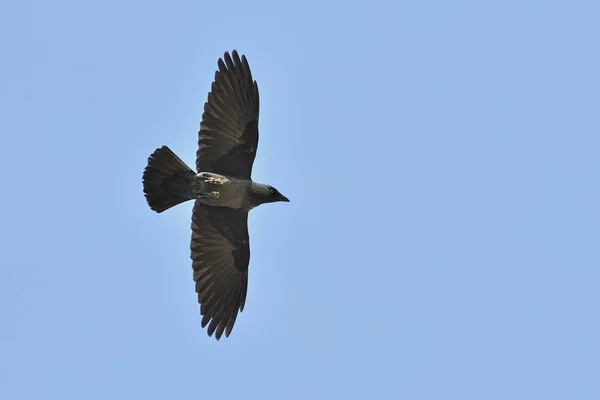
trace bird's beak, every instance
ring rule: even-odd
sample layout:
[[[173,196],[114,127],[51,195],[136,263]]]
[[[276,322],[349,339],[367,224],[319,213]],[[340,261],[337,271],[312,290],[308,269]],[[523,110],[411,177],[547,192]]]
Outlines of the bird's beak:
[[[290,202],[290,200],[286,197],[285,196],[280,194],[280,196],[279,201],[286,202]]]

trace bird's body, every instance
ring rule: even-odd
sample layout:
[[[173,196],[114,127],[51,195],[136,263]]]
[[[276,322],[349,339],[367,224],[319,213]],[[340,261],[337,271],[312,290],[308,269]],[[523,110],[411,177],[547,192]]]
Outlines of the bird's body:
[[[243,210],[251,210],[250,203],[252,185],[251,181],[238,179],[210,172],[200,172],[195,176],[194,185],[194,189],[197,200],[201,203],[210,206],[217,206],[226,207]]]
[[[219,67],[205,106],[200,128],[195,172],[166,146],[156,149],[149,158],[143,177],[144,191],[149,206],[159,213],[188,200],[195,200],[192,218],[191,256],[198,301],[201,305],[202,327],[208,325],[208,335],[215,333],[217,341],[224,332],[227,337],[233,328],[238,312],[243,310],[246,298],[250,253],[247,217],[250,210],[263,203],[289,200],[271,186],[255,183],[250,177],[258,143],[258,114],[259,106],[258,87],[252,76],[246,58],[233,51],[231,56],[225,52],[225,61],[219,58]]]
[[[194,183],[194,192],[197,200],[201,203],[210,206],[219,206],[248,211],[262,203],[259,201],[264,197],[263,194],[268,193],[268,186],[256,183],[252,181],[239,179],[210,172],[200,172],[195,176]]]

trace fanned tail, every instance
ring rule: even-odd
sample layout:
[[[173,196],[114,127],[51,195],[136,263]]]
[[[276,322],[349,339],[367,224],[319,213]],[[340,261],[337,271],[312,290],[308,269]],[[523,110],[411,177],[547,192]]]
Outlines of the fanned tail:
[[[148,164],[143,173],[143,186],[146,199],[151,209],[159,213],[188,200],[194,199],[194,194],[192,186],[194,180],[195,174],[181,159],[166,146],[163,146],[153,152],[148,159]]]

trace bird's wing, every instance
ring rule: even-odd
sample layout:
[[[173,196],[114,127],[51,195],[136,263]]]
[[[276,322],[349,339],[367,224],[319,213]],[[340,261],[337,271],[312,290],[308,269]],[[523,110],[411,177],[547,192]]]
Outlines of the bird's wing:
[[[243,311],[247,293],[248,269],[250,254],[247,221],[248,212],[224,207],[212,207],[204,205],[196,201],[193,211],[192,224],[191,257],[193,261],[194,279],[202,316],[202,327],[208,326],[208,335],[212,336],[215,331],[217,341],[225,331],[226,338],[230,334],[236,320],[239,311]]]
[[[217,60],[219,69],[215,74],[215,78],[208,96],[208,100],[205,104],[199,134],[199,147],[197,153],[196,166],[198,172],[213,172],[247,180],[251,177],[252,166],[255,158],[258,142],[259,94],[257,83],[253,81],[249,65],[245,56],[240,59],[238,53],[234,50],[231,57],[227,51],[222,59]]]

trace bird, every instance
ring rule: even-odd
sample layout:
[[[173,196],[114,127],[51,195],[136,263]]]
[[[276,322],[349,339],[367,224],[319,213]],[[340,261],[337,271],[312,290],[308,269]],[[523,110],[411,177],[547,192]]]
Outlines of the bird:
[[[201,323],[202,329],[208,325],[207,332],[209,337],[214,334],[217,342],[223,334],[229,338],[239,312],[243,311],[246,302],[250,248],[248,228],[248,212],[263,203],[291,201],[272,186],[253,182],[251,175],[258,144],[259,92],[257,83],[253,77],[246,57],[233,50],[230,54],[227,50],[218,61],[218,67],[204,106],[198,137],[198,148],[196,154],[196,172],[166,146],[159,147],[150,155],[142,177],[144,195],[151,210],[160,213],[186,201],[194,200],[191,228],[192,232],[190,246],[194,281],[202,318]]]

